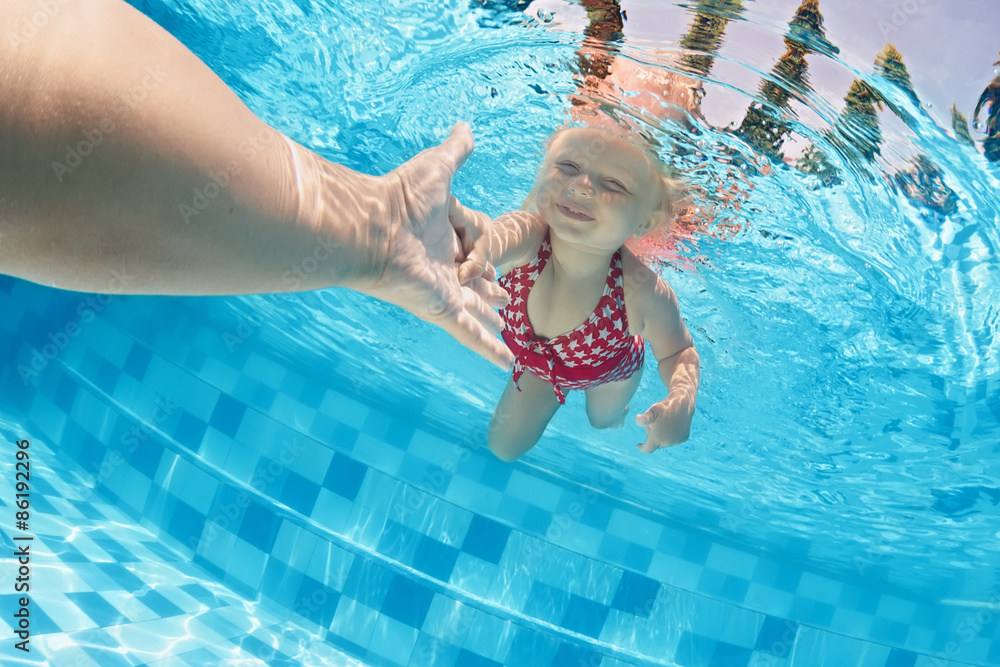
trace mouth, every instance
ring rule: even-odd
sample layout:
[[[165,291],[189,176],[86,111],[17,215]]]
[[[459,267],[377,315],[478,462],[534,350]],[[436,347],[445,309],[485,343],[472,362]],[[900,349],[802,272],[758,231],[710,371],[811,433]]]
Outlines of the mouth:
[[[557,210],[564,216],[577,221],[590,221],[595,219],[586,213],[574,207],[560,204],[556,204]]]

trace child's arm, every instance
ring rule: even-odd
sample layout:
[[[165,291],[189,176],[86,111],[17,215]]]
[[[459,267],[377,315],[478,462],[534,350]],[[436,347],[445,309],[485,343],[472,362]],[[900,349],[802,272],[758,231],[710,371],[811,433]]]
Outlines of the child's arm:
[[[459,280],[463,284],[482,276],[492,281],[495,277],[493,273],[495,267],[504,275],[511,269],[530,261],[540,246],[548,226],[538,213],[519,210],[502,215],[494,221],[491,236],[483,235],[477,241],[473,250],[459,268]]]
[[[643,265],[638,271],[649,272],[633,292],[636,296],[633,300],[640,321],[639,332],[650,344],[658,363],[659,376],[668,390],[668,397],[652,406],[644,413],[637,415],[636,424],[645,427],[647,434],[646,442],[637,446],[641,451],[650,453],[661,447],[666,447],[682,443],[688,439],[695,408],[700,372],[700,360],[690,335],[680,316],[678,301],[674,292],[662,279]]]

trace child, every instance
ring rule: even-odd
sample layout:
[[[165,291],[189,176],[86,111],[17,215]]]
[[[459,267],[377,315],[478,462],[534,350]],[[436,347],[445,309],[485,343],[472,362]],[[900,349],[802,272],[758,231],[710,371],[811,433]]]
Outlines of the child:
[[[606,129],[574,127],[560,130],[550,139],[541,172],[526,205],[534,203],[538,212],[518,211],[497,218],[492,236],[482,238],[459,271],[462,280],[478,276],[493,263],[503,275],[499,284],[509,292],[512,301],[500,311],[505,323],[503,336],[517,360],[489,425],[488,445],[499,458],[512,462],[536,444],[569,390],[584,389],[589,422],[598,429],[622,426],[641,376],[644,357],[644,339],[649,342],[669,396],[635,418],[647,430],[646,442],[637,446],[645,453],[688,440],[699,380],[699,357],[680,315],[674,291],[622,245],[633,235],[642,235],[671,220],[676,192],[673,182],[660,173],[661,161],[628,141],[623,135]]]

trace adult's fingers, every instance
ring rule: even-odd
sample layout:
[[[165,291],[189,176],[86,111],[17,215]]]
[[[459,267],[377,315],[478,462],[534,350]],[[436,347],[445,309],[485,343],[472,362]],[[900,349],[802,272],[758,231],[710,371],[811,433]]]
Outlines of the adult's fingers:
[[[458,269],[458,279],[461,284],[465,284],[472,280],[479,278],[495,279],[495,268],[493,277],[488,275],[488,270],[492,268],[490,261],[490,236],[483,236],[475,243]]]
[[[464,122],[459,122],[453,126],[449,137],[437,147],[430,150],[437,151],[439,156],[443,159],[453,175],[464,164],[474,148],[474,141],[470,126]]]
[[[463,283],[463,287],[468,288],[478,295],[490,308],[502,308],[510,303],[510,297],[506,290],[505,290],[495,283],[492,278],[484,278],[474,278]]]
[[[513,355],[502,340],[498,339],[475,317],[464,309],[457,312],[453,318],[439,322],[439,325],[463,345],[476,352],[501,368],[508,369],[513,365],[514,359]]]
[[[470,254],[477,245],[483,245],[488,260],[492,241],[492,219],[484,213],[464,206],[452,195],[449,200],[448,218],[457,235],[461,239],[463,250],[466,255]]]

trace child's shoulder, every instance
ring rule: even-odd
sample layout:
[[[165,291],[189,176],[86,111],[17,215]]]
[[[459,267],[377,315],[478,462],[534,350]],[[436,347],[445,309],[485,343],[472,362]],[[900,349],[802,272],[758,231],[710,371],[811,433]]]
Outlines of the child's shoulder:
[[[539,213],[525,210],[519,210],[503,214],[494,221],[494,227],[500,236],[503,249],[495,264],[501,274],[505,274],[515,268],[525,265],[537,255],[548,230],[548,226],[544,219]]]
[[[661,276],[627,248],[623,248],[621,252],[626,303],[638,313],[648,310],[667,308],[677,308],[677,300],[674,291]]]

